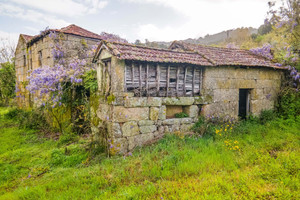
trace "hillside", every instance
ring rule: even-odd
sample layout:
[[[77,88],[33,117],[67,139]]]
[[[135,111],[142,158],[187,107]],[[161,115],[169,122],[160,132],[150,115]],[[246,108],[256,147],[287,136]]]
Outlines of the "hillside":
[[[247,28],[243,28],[232,29],[220,32],[215,34],[209,35],[209,34],[203,37],[195,38],[196,39],[189,38],[181,41],[194,44],[211,45],[218,45],[222,43],[229,43],[236,40],[245,40],[251,36],[253,34],[257,34],[259,30],[251,27]],[[142,43],[138,43],[141,45],[145,45],[151,47],[153,47],[168,48],[172,42],[157,41],[153,41],[153,42]]]

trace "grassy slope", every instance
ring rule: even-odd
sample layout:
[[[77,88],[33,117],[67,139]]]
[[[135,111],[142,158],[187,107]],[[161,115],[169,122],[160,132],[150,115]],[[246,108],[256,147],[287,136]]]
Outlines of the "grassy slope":
[[[92,160],[88,160],[88,155],[83,149],[87,142],[82,140],[66,147],[58,142],[41,138],[32,131],[18,129],[12,121],[4,120],[0,118],[0,199],[162,199],[252,199],[256,198],[267,199],[300,199],[300,176],[299,172],[300,162],[300,120],[277,120],[264,125],[245,123],[241,126],[236,128],[233,134],[228,139],[239,141],[240,151],[233,151],[226,148],[224,144],[224,138],[220,137],[215,140],[211,137],[200,138],[192,137],[167,136],[157,144],[137,150],[129,157],[120,157],[116,156],[110,159],[99,156]],[[0,115],[7,111],[1,107]]]

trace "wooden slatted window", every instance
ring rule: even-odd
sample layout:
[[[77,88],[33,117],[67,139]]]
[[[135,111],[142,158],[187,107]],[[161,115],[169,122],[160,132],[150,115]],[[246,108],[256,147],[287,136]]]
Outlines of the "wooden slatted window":
[[[135,96],[155,96],[162,97],[189,96],[199,96],[201,91],[202,79],[202,68],[198,66],[173,64],[169,64],[137,63],[127,61],[125,69],[125,91],[130,92],[134,92]]]

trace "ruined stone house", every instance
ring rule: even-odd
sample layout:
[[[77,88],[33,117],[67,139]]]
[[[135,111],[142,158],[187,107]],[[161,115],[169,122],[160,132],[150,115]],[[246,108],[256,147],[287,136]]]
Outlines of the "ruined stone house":
[[[178,42],[173,42],[169,49],[158,49],[128,44],[102,41],[98,47],[93,62],[96,63],[99,89],[101,94],[100,103],[97,115],[101,121],[98,128],[106,130],[113,144],[118,146],[120,152],[130,151],[137,146],[159,138],[165,133],[178,131],[187,132],[197,120],[200,114],[204,116],[215,116],[237,118],[245,118],[248,114],[258,115],[262,110],[274,108],[277,94],[280,89],[283,72],[283,68],[274,65],[270,60],[253,54],[246,50],[209,47]],[[176,118],[175,114],[185,112],[189,117]]]
[[[35,36],[31,36],[23,34],[20,34],[16,50],[15,57],[15,63],[17,83],[17,100],[18,106],[23,107],[27,107],[33,102],[33,98],[25,88],[26,87],[27,79],[26,77],[29,75],[30,71],[38,68],[44,66],[55,66],[55,60],[52,51],[54,47],[53,40],[49,36],[50,33],[56,33],[59,38],[61,44],[60,45],[63,49],[65,53],[64,57],[68,63],[68,60],[78,56],[78,46],[86,45],[87,46],[95,45],[101,41],[103,37],[73,24],[66,27],[59,29],[49,29],[44,31],[40,34]]]

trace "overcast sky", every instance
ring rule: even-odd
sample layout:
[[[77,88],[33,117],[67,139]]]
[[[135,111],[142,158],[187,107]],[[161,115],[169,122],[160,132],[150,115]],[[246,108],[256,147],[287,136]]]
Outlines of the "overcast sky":
[[[0,38],[7,37],[16,41],[20,33],[35,35],[47,27],[52,28],[59,28],[64,27],[70,24],[75,24],[96,33],[107,32],[117,34],[131,42],[139,39],[143,41],[147,38],[151,41],[167,41],[198,37],[240,27],[250,27],[258,28],[264,21],[268,8],[267,2],[271,0],[80,0],[0,0]]]

